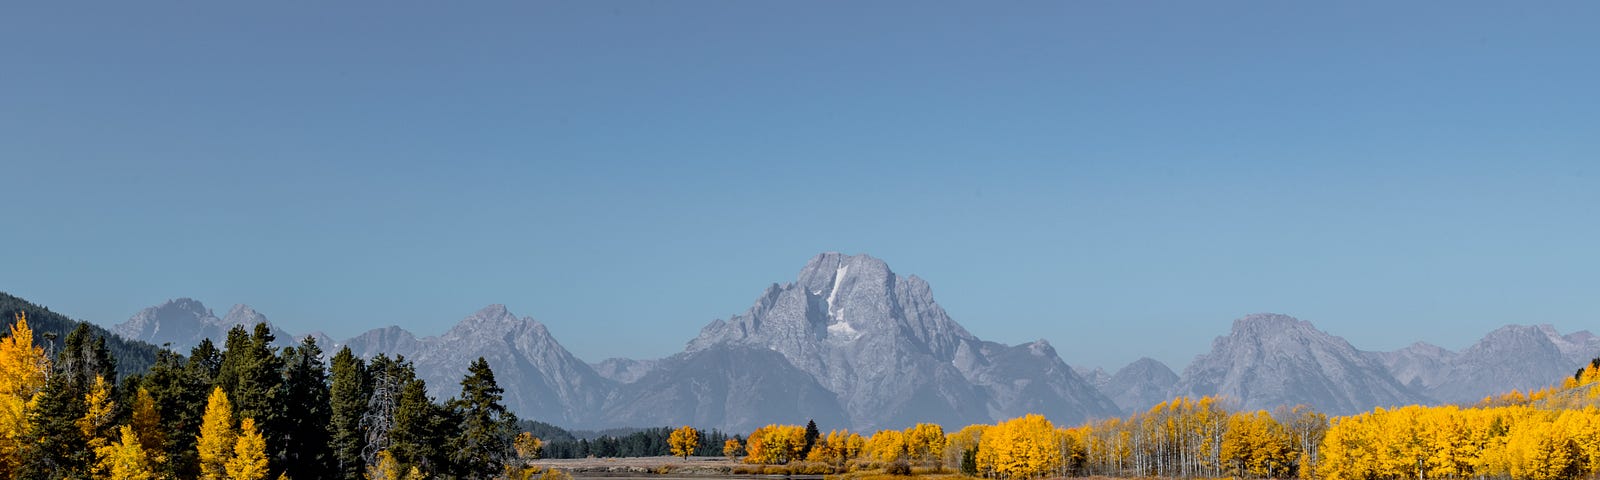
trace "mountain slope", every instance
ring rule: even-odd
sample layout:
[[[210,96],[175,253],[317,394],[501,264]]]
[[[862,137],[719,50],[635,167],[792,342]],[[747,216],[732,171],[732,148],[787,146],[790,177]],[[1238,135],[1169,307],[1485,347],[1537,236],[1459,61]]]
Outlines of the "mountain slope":
[[[1355,349],[1345,340],[1318,330],[1309,323],[1283,315],[1255,314],[1236,320],[1230,334],[1216,339],[1210,352],[1199,356],[1184,372],[1174,390],[1177,394],[1195,396],[1221,396],[1240,403],[1244,409],[1263,409],[1304,404],[1330,414],[1348,414],[1379,406],[1427,403],[1427,398],[1408,389],[1393,377],[1384,366],[1369,354]]]
[[[51,352],[62,350],[66,336],[84,322],[69,318],[21,298],[0,291],[0,329],[0,336],[8,334],[18,312],[26,312],[30,328],[34,331],[34,337],[38,342],[50,341],[52,345],[45,348]],[[155,361],[160,348],[145,342],[125,339],[98,325],[88,323],[92,334],[106,339],[107,348],[117,361],[118,378],[145,372]]]
[[[660,361],[658,367],[650,370],[636,381],[621,386],[607,403],[601,416],[611,425],[694,425],[713,426],[735,432],[746,432],[762,425],[777,422],[803,422],[811,418],[821,425],[846,425],[847,418],[835,395],[794,367],[780,354],[770,350],[731,345],[718,345],[679,354]]]

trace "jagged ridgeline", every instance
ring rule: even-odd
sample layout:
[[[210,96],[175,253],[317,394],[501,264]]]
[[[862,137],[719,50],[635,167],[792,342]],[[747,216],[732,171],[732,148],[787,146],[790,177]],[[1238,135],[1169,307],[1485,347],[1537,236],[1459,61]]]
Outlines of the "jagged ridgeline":
[[[0,315],[8,331],[19,312],[26,312],[29,324],[35,333],[35,339],[49,352],[60,351],[68,334],[82,324],[88,323],[92,337],[104,337],[107,348],[117,361],[118,378],[145,372],[155,363],[160,347],[144,342],[124,339],[95,324],[72,319],[41,306],[7,293],[0,292]]]

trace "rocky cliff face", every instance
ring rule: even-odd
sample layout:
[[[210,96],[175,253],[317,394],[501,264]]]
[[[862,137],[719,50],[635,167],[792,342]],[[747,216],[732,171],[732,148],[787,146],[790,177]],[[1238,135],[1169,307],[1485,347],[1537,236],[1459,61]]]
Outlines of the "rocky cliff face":
[[[1427,403],[1427,398],[1412,391],[1391,376],[1386,368],[1369,354],[1355,349],[1347,341],[1316,329],[1311,324],[1284,315],[1256,314],[1236,320],[1230,334],[1216,339],[1210,352],[1199,356],[1184,372],[1174,391],[1180,395],[1225,397],[1247,409],[1263,409],[1304,404],[1330,414],[1348,414],[1379,406]]]

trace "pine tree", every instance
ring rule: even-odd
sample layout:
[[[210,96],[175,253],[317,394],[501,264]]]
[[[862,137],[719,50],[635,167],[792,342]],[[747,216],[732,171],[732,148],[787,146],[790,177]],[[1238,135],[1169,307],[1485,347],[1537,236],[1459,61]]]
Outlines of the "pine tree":
[[[237,435],[234,430],[232,408],[225,392],[220,386],[214,389],[208,400],[199,435],[197,439],[198,460],[202,479],[210,480],[220,480],[225,478],[227,465],[232,457]]]
[[[306,336],[298,347],[284,350],[283,398],[287,408],[281,422],[283,429],[283,448],[276,456],[287,477],[307,479],[331,477],[336,469],[336,458],[330,450],[332,421],[328,380],[322,359],[322,352],[312,337]]]
[[[467,375],[461,382],[461,399],[452,403],[454,407],[464,421],[461,430],[451,441],[452,452],[451,459],[460,472],[473,477],[488,477],[499,471],[509,457],[511,442],[516,432],[515,417],[501,404],[503,391],[498,385],[492,371],[484,358],[480,357],[469,366]]]
[[[138,388],[147,392],[154,404],[154,413],[159,419],[159,427],[154,429],[162,434],[159,443],[144,438],[148,431],[136,424],[135,428],[146,450],[160,452],[166,459],[155,467],[161,476],[167,478],[196,478],[200,475],[194,433],[199,430],[208,395],[212,389],[209,370],[203,363],[215,360],[217,353],[207,339],[193,350],[187,361],[177,354],[166,350],[159,352],[153,366],[140,380]]]
[[[804,445],[800,452],[801,459],[809,456],[809,453],[816,443],[820,433],[814,419],[809,419],[805,428],[804,439]]]
[[[337,477],[349,480],[360,480],[366,465],[361,456],[365,443],[365,435],[360,421],[365,414],[370,393],[370,384],[365,363],[345,346],[332,358],[330,394],[331,451],[337,468]]]
[[[225,470],[230,480],[261,480],[268,477],[268,461],[266,451],[266,442],[262,435],[256,428],[254,420],[250,418],[244,418],[241,423],[238,437],[234,446],[232,458],[225,463]]]

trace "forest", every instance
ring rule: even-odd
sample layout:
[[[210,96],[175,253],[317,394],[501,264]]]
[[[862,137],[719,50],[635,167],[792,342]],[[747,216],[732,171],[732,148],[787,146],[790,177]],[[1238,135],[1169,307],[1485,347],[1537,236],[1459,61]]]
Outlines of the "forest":
[[[563,473],[536,468],[536,459],[629,456],[723,456],[769,474],[934,473],[1000,479],[1091,476],[1133,478],[1290,478],[1339,480],[1464,479],[1562,480],[1600,476],[1600,359],[1546,389],[1528,393],[1514,391],[1467,406],[1403,406],[1332,418],[1304,406],[1266,411],[1235,411],[1222,398],[1176,398],[1134,415],[1064,427],[1036,414],[949,431],[930,423],[868,434],[806,425],[771,424],[740,436],[685,427],[576,433],[536,421],[518,419],[501,404],[502,390],[482,357],[470,364],[458,397],[436,402],[407,359],[380,355],[364,360],[345,348],[328,358],[310,337],[295,347],[276,349],[266,325],[233,328],[221,347],[205,340],[186,356],[160,349],[147,369],[122,375],[106,335],[80,322],[57,344],[40,339],[21,310],[0,342],[0,477],[36,479],[393,479],[562,478]]]

